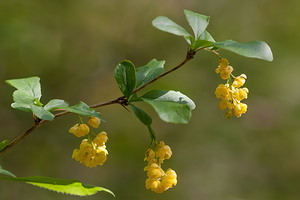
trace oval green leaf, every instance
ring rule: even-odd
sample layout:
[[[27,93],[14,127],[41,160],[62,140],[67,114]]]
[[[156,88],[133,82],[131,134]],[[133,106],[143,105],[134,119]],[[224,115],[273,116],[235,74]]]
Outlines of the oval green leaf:
[[[152,106],[158,114],[161,119],[166,122],[178,124],[187,124],[191,117],[191,112],[190,107],[186,104],[182,104],[174,102],[168,102],[153,100],[145,98],[143,98],[143,100]]]
[[[46,110],[45,109],[44,107],[40,107],[35,105],[30,105],[31,109],[35,116],[36,116],[40,119],[51,121],[54,119],[54,115],[50,112]]]
[[[152,100],[164,102],[173,102],[181,104],[187,104],[190,108],[192,110],[196,108],[195,104],[190,98],[183,94],[178,91],[168,90],[152,90],[142,96],[143,99],[147,99]]]
[[[26,183],[34,185],[43,188],[60,193],[73,195],[80,196],[86,196],[93,195],[100,191],[104,191],[109,193],[113,195],[114,196],[113,192],[105,188],[86,184],[84,184],[77,180],[73,180],[63,179],[53,178],[38,176],[30,176],[28,177],[0,177],[0,179],[14,181],[26,182]]]
[[[59,99],[53,99],[51,100],[44,106],[45,110],[51,111],[61,108],[68,107],[69,105],[66,101]]]
[[[267,43],[266,43],[262,41],[253,41],[246,43],[241,43],[231,40],[226,40],[228,41],[216,42],[214,45],[215,47],[231,51],[235,53],[246,57],[257,58],[269,61],[272,61],[273,59],[273,55],[271,50]]]
[[[189,24],[193,30],[195,37],[196,41],[198,39],[200,35],[204,32],[207,27],[208,26],[210,17],[208,16],[202,15],[188,10],[184,10],[185,15],[187,20]]]
[[[146,66],[138,67],[136,70],[136,75],[137,83],[136,88],[138,88],[144,85],[153,79],[157,77],[163,73],[164,71],[164,66],[165,62],[164,60],[160,61],[155,60],[157,59],[152,59],[152,60],[145,65]]]
[[[10,85],[14,87],[18,90],[22,91],[28,95],[33,97],[33,99],[40,99],[41,95],[41,91],[40,78],[38,77],[31,77],[27,78],[17,79],[6,80],[6,82]]]
[[[152,23],[153,26],[158,29],[164,31],[178,36],[189,37],[190,35],[184,28],[177,24],[173,21],[167,17],[163,16],[159,16],[153,20]]]
[[[148,125],[148,126],[152,124],[152,119],[146,112],[139,108],[131,104],[131,107],[133,111],[136,116],[143,124]]]
[[[96,112],[96,110],[92,108],[91,109],[88,105],[83,102],[79,102],[79,103],[73,106],[69,107],[58,107],[56,108],[60,108],[68,111],[74,113],[85,116],[89,117],[94,116],[102,120],[103,121],[105,121],[101,115],[100,113]]]
[[[35,101],[40,99],[42,95],[41,96],[41,91],[40,78],[38,77],[30,77],[28,78],[16,79],[6,80],[6,84],[7,83],[17,89],[13,94],[13,97],[14,103],[11,104],[11,107],[17,109],[24,111],[31,111],[30,105],[34,103]]]
[[[114,71],[114,76],[117,83],[121,91],[125,97],[129,98],[132,92],[135,88],[136,84],[136,73],[134,64],[129,61],[125,60],[125,61],[120,62],[116,67]]]

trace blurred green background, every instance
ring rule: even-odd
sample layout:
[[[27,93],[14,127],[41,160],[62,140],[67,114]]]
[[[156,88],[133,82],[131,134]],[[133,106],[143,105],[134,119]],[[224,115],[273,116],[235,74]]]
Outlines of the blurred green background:
[[[147,129],[130,113],[117,104],[98,109],[109,123],[103,123],[100,129],[108,132],[109,140],[107,146],[109,153],[108,159],[104,166],[89,169],[71,158],[73,149],[78,147],[81,140],[68,133],[68,129],[76,122],[77,116],[69,115],[58,119],[41,127],[1,157],[0,164],[18,176],[31,176],[35,175],[73,179],[79,179],[86,183],[102,186],[110,189],[116,194],[116,198],[104,193],[84,198],[62,195],[21,183],[0,181],[0,200],[55,199],[60,200],[79,199],[136,199],[151,200],[155,199],[248,200],[300,200],[300,132],[299,124],[300,114],[299,69],[300,31],[300,0],[254,0],[250,1],[230,0],[209,1],[205,0],[166,0],[162,1],[152,0],[115,0],[111,1],[89,0],[40,1],[36,0],[19,1],[15,0],[6,1],[0,0],[0,114],[1,140],[7,139],[12,140],[32,125],[31,115],[11,108],[13,88],[5,84],[4,80],[34,76],[40,76],[44,103],[53,98],[65,99],[71,104],[75,104],[82,100],[89,104],[105,101],[121,95],[113,76],[114,67],[124,59],[130,59],[138,68],[154,58],[167,61],[165,66],[168,70],[183,60],[187,47],[184,39],[159,31],[152,27],[151,22],[156,16],[162,15],[167,16],[191,31],[185,20],[183,9],[188,9],[212,17],[208,29],[217,41],[232,39],[242,42],[254,40],[264,40],[272,47],[275,61],[269,62],[241,57],[229,52],[221,51],[221,55],[227,58],[235,70],[234,75],[245,73],[248,77],[246,84],[250,91],[249,98],[244,102],[248,104],[248,112],[239,119],[226,120],[223,112],[219,110],[214,93],[216,87],[222,81],[214,71],[218,64],[216,57],[206,52],[199,52],[194,59],[183,68],[149,87],[145,91],[154,88],[179,90],[193,99],[197,105],[189,125],[176,125],[163,123],[150,107],[142,105],[154,118],[153,126],[159,139],[165,141],[173,150],[173,157],[163,165],[164,169],[173,168],[178,173],[178,186],[162,194],[156,194],[145,189],[144,154],[150,141]]]

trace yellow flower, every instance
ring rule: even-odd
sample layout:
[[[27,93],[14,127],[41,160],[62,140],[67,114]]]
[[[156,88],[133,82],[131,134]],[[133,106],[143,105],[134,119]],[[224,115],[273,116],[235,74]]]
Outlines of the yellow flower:
[[[241,75],[235,78],[232,84],[233,87],[238,88],[239,88],[244,85],[245,81],[246,81],[247,77],[245,74],[241,74]]]
[[[146,151],[144,161],[151,162],[154,160],[155,160],[155,152],[150,148]]]
[[[228,119],[230,119],[232,116],[232,110],[227,110],[225,114],[225,118]]]
[[[228,106],[228,101],[226,100],[221,99],[220,103],[219,101],[219,106],[220,110],[225,110]]]
[[[160,146],[157,152],[156,153],[156,157],[160,159],[162,161],[166,159],[169,159],[171,157],[172,153],[171,148],[167,145],[163,144],[165,143],[161,141],[160,145],[158,146]]]
[[[246,113],[247,109],[247,104],[241,103],[236,103],[234,106],[234,113],[236,117],[240,117],[242,114]]]
[[[249,92],[247,88],[240,88],[242,89],[238,89],[234,91],[233,96],[237,101],[240,101],[244,99],[247,99],[248,95],[248,91]]]
[[[88,124],[92,126],[94,128],[98,128],[101,122],[102,121],[98,118],[94,116],[90,117],[90,118],[88,122]]]
[[[93,140],[94,143],[98,146],[104,146],[108,139],[107,134],[107,133],[103,131],[97,135]]]
[[[103,164],[107,159],[107,155],[108,153],[104,146],[97,146],[95,143],[91,142],[90,143],[87,139],[83,139],[81,143],[79,149],[75,149],[73,152],[72,158],[73,158],[81,163],[82,163],[88,167],[93,168],[91,167],[95,167],[98,165],[103,165]]]
[[[150,178],[146,179],[146,188],[148,189],[152,189],[150,190],[155,191],[159,186],[160,185],[160,181],[158,179],[154,178]]]
[[[162,161],[171,157],[172,153],[171,148],[162,141],[160,141],[160,143],[156,145],[156,150],[154,150],[150,148],[146,151],[145,156],[145,161],[148,161],[148,165],[144,168],[144,171],[147,171],[148,180],[147,178],[146,182],[146,188],[151,190],[157,193],[161,193],[174,186],[177,184],[177,175],[175,171],[171,169],[168,169],[165,173],[161,167]]]
[[[170,171],[168,175],[168,171],[166,172],[166,176],[162,178],[161,182],[163,187],[164,187],[166,191],[167,189],[171,188],[177,184],[177,176],[175,171],[171,169],[167,169]]]
[[[164,171],[155,163],[154,163],[150,165],[148,169],[147,176],[150,178],[159,178],[164,175]]]
[[[221,58],[219,62],[219,64],[218,68],[216,68],[215,72],[219,74],[220,74],[221,78],[225,80],[229,78],[233,70],[232,66],[229,66],[229,63],[227,59],[223,58]]]
[[[88,134],[90,130],[88,126],[85,124],[75,124],[74,126],[69,129],[69,132],[74,134],[75,136],[80,137],[84,136]]]
[[[215,94],[218,99],[221,99],[219,98],[224,99],[229,98],[229,91],[228,87],[223,84],[219,84],[215,91]]]

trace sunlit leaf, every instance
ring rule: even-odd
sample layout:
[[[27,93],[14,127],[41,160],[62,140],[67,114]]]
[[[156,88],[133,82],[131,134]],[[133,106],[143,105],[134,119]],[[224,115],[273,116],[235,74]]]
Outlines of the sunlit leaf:
[[[189,24],[192,28],[195,36],[196,41],[203,32],[204,32],[207,27],[209,23],[209,16],[202,15],[188,10],[184,10],[185,15],[187,20]]]
[[[61,109],[67,110],[67,111],[81,115],[89,117],[94,116],[104,121],[105,121],[101,115],[99,114],[101,113],[96,112],[95,109],[90,108],[88,105],[83,102],[80,102],[74,106],[68,107],[61,107]]]
[[[80,196],[86,196],[93,195],[100,191],[104,191],[114,195],[110,190],[100,187],[81,183],[80,181],[76,180],[72,180],[53,178],[38,176],[30,176],[28,177],[0,177],[0,179],[14,181],[26,182],[26,183],[34,185],[43,188],[53,191],[65,194],[68,194]]]
[[[179,92],[174,91],[170,90],[154,90],[144,94],[141,98],[141,99],[151,105],[155,110],[158,114],[160,118],[164,121],[172,123],[186,123],[190,120],[191,114],[191,110],[195,108],[195,105],[193,101],[185,95]]]
[[[28,77],[30,78],[16,79],[6,80],[7,83],[14,87],[18,90],[23,91],[24,94],[25,92],[28,96],[32,96],[35,99],[40,99],[41,95],[42,97],[41,93],[40,78],[38,77]]]
[[[163,16],[159,16],[152,21],[152,25],[158,29],[175,35],[180,36],[189,37],[190,35],[184,28],[177,24],[173,21],[167,17]]]
[[[35,116],[36,116],[40,119],[46,120],[50,121],[54,119],[54,115],[50,112],[46,110],[45,109],[45,108],[33,105],[29,106],[31,107],[31,109]]]
[[[269,61],[272,61],[273,59],[273,55],[271,50],[267,43],[266,43],[262,41],[254,41],[246,43],[240,43],[232,40],[228,40],[226,41],[220,42],[216,42],[214,45],[215,47],[231,51],[235,53],[246,57],[257,58]]]
[[[19,109],[25,111],[31,111],[30,105],[34,104],[36,100],[37,101],[40,100],[41,96],[41,91],[40,78],[38,77],[28,77],[30,78],[16,79],[6,80],[7,83],[17,89],[13,94],[13,98],[14,102],[11,106],[14,108]]]
[[[173,102],[181,104],[187,104],[190,108],[192,111],[196,107],[194,102],[188,97],[180,92],[171,90],[152,90],[143,95],[142,98],[159,101],[166,102]]]
[[[152,100],[144,98],[143,99],[143,100],[152,106],[158,114],[161,119],[166,122],[178,124],[187,124],[191,117],[191,112],[190,108],[187,104],[183,104],[172,102],[168,102]]]
[[[3,140],[0,144],[0,151],[6,147],[9,143],[9,140]]]
[[[52,111],[57,109],[60,108],[68,107],[69,105],[66,101],[59,99],[53,99],[51,100],[44,106],[45,110]]]

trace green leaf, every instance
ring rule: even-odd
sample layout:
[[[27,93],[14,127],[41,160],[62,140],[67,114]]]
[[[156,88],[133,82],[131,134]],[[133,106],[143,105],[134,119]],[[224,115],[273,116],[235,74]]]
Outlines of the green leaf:
[[[69,105],[66,101],[59,99],[53,99],[51,100],[44,106],[45,110],[52,111],[57,109],[60,108],[68,107]]]
[[[41,95],[42,97],[41,93],[40,78],[38,77],[28,77],[30,78],[16,79],[6,80],[7,83],[14,87],[18,90],[20,90],[27,94],[28,96],[32,96],[35,99],[40,99]]]
[[[152,21],[152,25],[156,28],[163,31],[173,34],[178,36],[189,37],[190,35],[184,28],[175,23],[175,22],[164,16],[158,16]]]
[[[31,109],[34,114],[35,115],[39,118],[45,120],[52,121],[54,119],[54,115],[50,112],[46,110],[45,109],[44,107],[40,107],[35,105],[30,105]]]
[[[143,124],[147,125],[151,125],[152,123],[152,119],[146,112],[139,108],[131,104],[131,107],[133,111],[136,116]]]
[[[193,44],[191,48],[193,50],[200,48],[210,47],[213,46],[214,42],[209,41],[205,40],[201,40],[200,39],[196,40]]]
[[[7,176],[16,177],[14,174],[4,169],[2,169],[1,165],[0,168],[0,174],[7,175]]]
[[[80,102],[74,106],[68,107],[57,107],[65,110],[66,110],[70,112],[85,116],[89,117],[94,116],[102,120],[103,121],[105,121],[101,115],[93,109],[88,106],[88,105],[83,102]]]
[[[200,35],[204,32],[207,27],[208,26],[210,17],[208,16],[202,15],[188,10],[184,10],[185,15],[187,20],[189,24],[192,28],[196,39],[197,40]]]
[[[204,40],[209,41],[214,43],[216,41],[214,39],[209,32],[205,30],[201,35],[200,34],[199,40]]]
[[[195,108],[195,105],[193,101],[185,95],[179,92],[174,91],[170,90],[154,90],[145,94],[141,97],[143,101],[144,101],[150,104],[156,111],[161,119],[164,121],[172,123],[186,123],[190,120],[191,114],[191,110]]]
[[[29,104],[21,103],[12,103],[11,106],[13,108],[28,112],[32,112],[31,109],[30,105]]]
[[[138,88],[144,85],[153,79],[157,77],[163,73],[164,71],[164,66],[165,62],[164,60],[160,61],[155,60],[157,59],[152,59],[152,60],[145,65],[146,66],[138,67],[136,71],[136,75],[137,83],[136,88]]]
[[[187,104],[183,104],[172,102],[165,102],[147,99],[145,98],[143,98],[143,100],[152,106],[158,114],[161,119],[166,122],[178,124],[187,124],[190,119],[191,115],[191,111],[188,105]]]
[[[41,91],[40,78],[38,77],[28,77],[30,78],[16,79],[6,80],[7,83],[17,89],[13,94],[13,98],[14,102],[11,106],[14,108],[19,109],[25,111],[30,111],[30,105],[35,103],[40,100],[41,96]]]
[[[7,180],[25,182],[29,184],[30,184],[53,191],[65,194],[68,194],[80,196],[87,196],[95,194],[100,191],[104,191],[114,195],[110,190],[100,187],[81,183],[80,181],[76,180],[72,180],[53,178],[38,176],[31,176],[27,177],[0,177],[0,179]]]
[[[9,140],[3,140],[0,144],[0,151],[1,151],[9,144]]]
[[[271,50],[267,43],[266,43],[262,41],[254,41],[246,43],[241,43],[231,40],[226,40],[228,41],[216,42],[214,45],[215,47],[231,51],[235,53],[246,57],[257,58],[269,61],[272,61],[273,59],[272,51]]]
[[[136,84],[136,77],[135,66],[129,61],[125,60],[125,61],[120,62],[117,66],[114,71],[114,76],[119,87],[121,91],[125,97],[129,98],[132,92],[135,88]]]
[[[169,90],[152,90],[143,95],[142,98],[159,101],[166,102],[173,102],[181,104],[187,104],[190,108],[192,110],[196,108],[195,104],[190,98],[183,94],[177,91]]]

